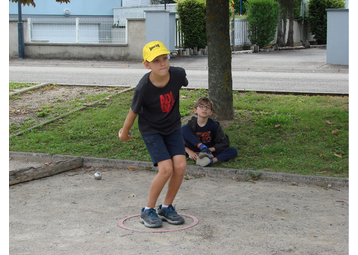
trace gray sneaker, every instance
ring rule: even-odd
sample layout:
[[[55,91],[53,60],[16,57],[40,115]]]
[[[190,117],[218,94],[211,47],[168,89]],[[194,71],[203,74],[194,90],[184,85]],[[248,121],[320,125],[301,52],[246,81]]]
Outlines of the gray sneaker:
[[[206,157],[210,158],[214,158],[213,154],[212,153],[209,149],[206,149],[202,151],[199,153],[199,158],[203,158]]]
[[[200,166],[204,167],[210,164],[211,162],[209,158],[208,157],[204,157],[202,158],[197,158],[196,163],[196,165],[200,165]]]
[[[141,213],[140,219],[140,223],[145,224],[143,225],[149,228],[155,228],[162,227],[163,224],[161,219],[158,216],[155,209],[153,208],[152,208],[145,210],[145,208],[142,208]]]
[[[166,208],[162,208],[162,205],[160,205],[158,209],[158,214],[161,219],[168,222],[169,223],[175,225],[183,224],[185,221],[183,217],[177,214],[176,210],[175,209],[172,205],[170,205]]]

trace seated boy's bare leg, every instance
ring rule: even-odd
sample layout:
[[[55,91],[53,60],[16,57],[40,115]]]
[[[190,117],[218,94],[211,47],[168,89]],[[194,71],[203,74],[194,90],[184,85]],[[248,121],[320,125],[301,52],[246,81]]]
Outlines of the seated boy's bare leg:
[[[181,185],[185,172],[187,164],[186,163],[186,159],[185,155],[177,155],[172,158],[173,166],[173,172],[171,176],[168,184],[168,188],[164,202],[165,205],[171,205],[173,202]]]
[[[154,208],[158,198],[161,192],[169,178],[172,176],[173,170],[173,164],[171,159],[170,159],[159,162],[158,163],[158,172],[156,176],[152,181],[149,193],[148,201],[146,206]]]

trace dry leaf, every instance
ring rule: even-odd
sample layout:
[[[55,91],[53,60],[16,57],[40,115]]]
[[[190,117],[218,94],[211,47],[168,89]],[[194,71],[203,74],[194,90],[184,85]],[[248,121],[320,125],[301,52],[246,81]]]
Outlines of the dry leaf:
[[[324,132],[327,132],[327,129],[323,129]]]
[[[320,157],[322,157],[326,158],[327,156],[323,154],[321,154]]]
[[[47,165],[47,166],[53,163],[52,162],[52,161],[48,162],[44,164]]]
[[[275,129],[276,128],[280,127],[280,124],[276,124],[278,125],[275,125]]]
[[[127,168],[131,171],[134,171],[135,169],[135,167],[131,166],[130,166]]]
[[[342,155],[338,154],[335,153],[334,156],[339,157],[337,158],[342,158]]]
[[[334,134],[338,134],[336,133],[340,130],[336,129],[331,132]]]
[[[327,124],[331,125],[333,124],[329,121],[326,121]]]

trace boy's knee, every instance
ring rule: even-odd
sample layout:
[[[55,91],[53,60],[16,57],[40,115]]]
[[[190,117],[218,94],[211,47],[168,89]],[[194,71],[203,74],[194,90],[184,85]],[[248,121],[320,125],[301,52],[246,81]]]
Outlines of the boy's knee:
[[[170,164],[161,164],[159,168],[159,170],[158,174],[162,175],[165,178],[169,178],[173,172],[173,166]]]
[[[238,149],[234,148],[233,147],[235,156],[236,158],[238,155]]]
[[[182,161],[182,162],[175,163],[177,164],[174,166],[176,172],[183,173],[183,175],[186,169],[187,165],[186,161]]]
[[[175,174],[184,175],[184,174],[186,170],[187,165],[185,157],[185,155],[183,160],[178,160],[174,162],[174,168]]]

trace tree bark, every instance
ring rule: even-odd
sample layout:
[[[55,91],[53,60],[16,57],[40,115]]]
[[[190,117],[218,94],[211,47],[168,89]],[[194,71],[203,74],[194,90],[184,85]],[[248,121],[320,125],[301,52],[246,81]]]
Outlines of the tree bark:
[[[285,39],[285,34],[283,32],[283,13],[285,10],[284,6],[283,5],[282,0],[278,0],[279,6],[280,4],[279,18],[279,22],[277,30],[277,38],[276,43],[279,47],[283,47],[285,46],[285,42],[284,37]]]
[[[289,14],[289,25],[288,36],[286,44],[288,46],[294,46],[293,34],[294,34],[293,30],[294,16],[294,0],[289,0],[289,6],[288,4]]]
[[[220,120],[232,120],[234,115],[233,106],[232,79],[231,53],[229,29],[229,0],[206,0],[206,20],[207,32],[208,54],[208,78],[209,98],[214,102],[214,111],[213,118]]]

